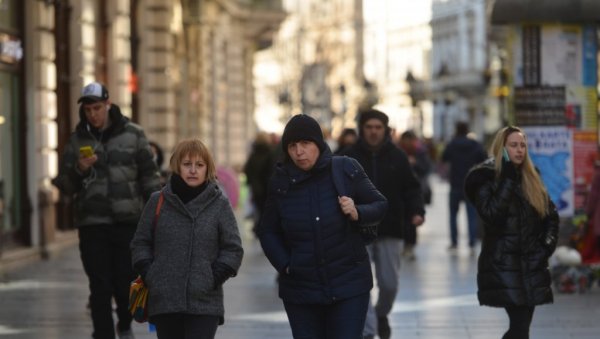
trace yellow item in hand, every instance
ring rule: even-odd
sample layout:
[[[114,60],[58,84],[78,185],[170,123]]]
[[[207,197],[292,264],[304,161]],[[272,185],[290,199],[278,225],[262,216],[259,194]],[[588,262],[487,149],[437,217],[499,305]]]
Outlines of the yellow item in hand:
[[[94,155],[94,151],[91,146],[82,146],[84,147],[80,147],[79,151],[82,156],[88,158],[86,157],[90,157]]]

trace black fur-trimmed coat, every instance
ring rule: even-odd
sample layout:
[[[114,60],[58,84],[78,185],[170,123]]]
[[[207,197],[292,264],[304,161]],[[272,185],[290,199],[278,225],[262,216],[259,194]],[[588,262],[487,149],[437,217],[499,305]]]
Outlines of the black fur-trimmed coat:
[[[550,273],[548,267],[548,259],[555,249],[558,230],[559,220],[554,204],[549,200],[549,214],[542,218],[522,195],[520,182],[508,179],[496,180],[493,159],[489,159],[471,170],[465,179],[465,192],[469,200],[474,204],[483,223],[484,233],[481,252],[478,263],[478,298],[481,305],[500,307],[515,306],[532,306],[553,302]]]

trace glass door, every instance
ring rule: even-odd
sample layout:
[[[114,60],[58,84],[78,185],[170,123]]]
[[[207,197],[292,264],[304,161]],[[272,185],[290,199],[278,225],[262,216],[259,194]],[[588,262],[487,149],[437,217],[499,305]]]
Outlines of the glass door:
[[[18,214],[14,212],[19,210],[19,206],[20,201],[17,190],[18,186],[14,184],[18,182],[15,176],[15,170],[19,163],[18,159],[16,159],[15,142],[18,133],[17,120],[15,114],[18,110],[18,78],[14,75],[10,73],[0,71],[0,233],[3,239],[7,233],[12,233],[17,230],[20,223]]]

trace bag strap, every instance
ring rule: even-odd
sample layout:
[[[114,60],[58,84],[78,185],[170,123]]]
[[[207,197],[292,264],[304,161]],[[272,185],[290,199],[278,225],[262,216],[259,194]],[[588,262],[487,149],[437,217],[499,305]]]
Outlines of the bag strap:
[[[344,156],[332,156],[332,177],[335,188],[339,196],[348,196],[348,193],[346,189],[346,185],[344,183],[344,178],[345,174],[343,170],[343,166]]]
[[[159,198],[155,211],[152,227],[153,235],[153,239],[155,234],[158,219],[160,215],[162,205],[164,201],[164,195],[162,189],[159,196]]]

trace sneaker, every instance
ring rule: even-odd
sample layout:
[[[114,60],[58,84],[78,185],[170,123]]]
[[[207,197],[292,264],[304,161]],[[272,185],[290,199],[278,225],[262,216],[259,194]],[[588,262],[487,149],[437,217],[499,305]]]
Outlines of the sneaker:
[[[448,248],[448,252],[453,255],[457,254],[458,252],[458,250],[457,245],[450,245]]]
[[[135,339],[133,332],[130,328],[129,330],[123,331],[117,331],[118,337],[120,339]]]
[[[405,246],[404,251],[403,249],[402,255],[403,257],[410,261],[414,261],[416,258],[413,246]]]
[[[378,334],[381,339],[390,339],[391,337],[391,328],[390,328],[387,316],[382,316],[384,317],[378,317]]]

